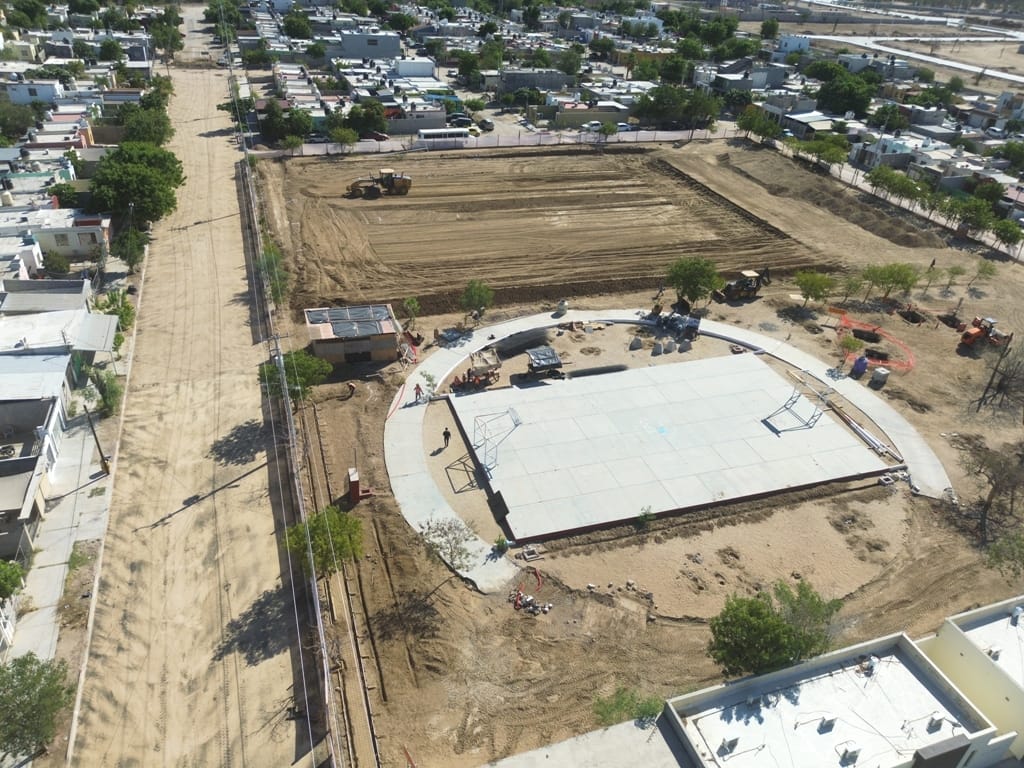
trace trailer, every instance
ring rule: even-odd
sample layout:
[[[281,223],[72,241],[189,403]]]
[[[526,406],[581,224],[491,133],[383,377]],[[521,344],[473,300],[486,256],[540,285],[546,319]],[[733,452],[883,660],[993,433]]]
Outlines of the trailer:
[[[563,363],[558,353],[552,347],[545,345],[527,350],[528,363],[527,370],[529,375],[561,378],[564,374],[561,370]]]

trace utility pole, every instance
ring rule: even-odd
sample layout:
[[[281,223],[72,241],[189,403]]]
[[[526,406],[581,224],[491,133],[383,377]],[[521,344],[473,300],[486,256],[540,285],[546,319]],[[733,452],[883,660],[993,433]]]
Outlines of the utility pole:
[[[93,423],[91,414],[87,406],[83,404],[83,408],[85,412],[90,429],[100,456],[101,467],[105,475],[110,475],[110,467],[101,445]]]

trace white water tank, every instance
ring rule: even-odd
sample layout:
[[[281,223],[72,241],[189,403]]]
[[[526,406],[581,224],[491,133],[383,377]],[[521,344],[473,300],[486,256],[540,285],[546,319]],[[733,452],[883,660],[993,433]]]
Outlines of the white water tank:
[[[12,193],[7,190],[3,190],[0,194],[0,204],[4,207],[12,207],[14,204],[14,198]]]

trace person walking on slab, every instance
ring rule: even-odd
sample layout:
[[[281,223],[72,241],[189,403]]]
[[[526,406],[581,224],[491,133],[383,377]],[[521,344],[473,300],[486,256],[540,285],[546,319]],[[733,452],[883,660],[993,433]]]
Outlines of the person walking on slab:
[[[450,430],[446,427],[443,432],[444,447],[447,448],[449,444],[451,438],[451,434]]]

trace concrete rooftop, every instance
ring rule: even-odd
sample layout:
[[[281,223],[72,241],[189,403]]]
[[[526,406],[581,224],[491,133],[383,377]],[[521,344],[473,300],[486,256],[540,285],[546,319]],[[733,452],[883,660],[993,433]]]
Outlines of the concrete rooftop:
[[[902,768],[918,749],[961,735],[966,737],[992,728],[990,724],[970,706],[906,636],[898,635],[833,653],[779,673],[745,680],[669,701],[702,765],[735,768],[819,768],[830,765],[859,765],[874,768]],[[878,659],[872,670],[867,659]]]

